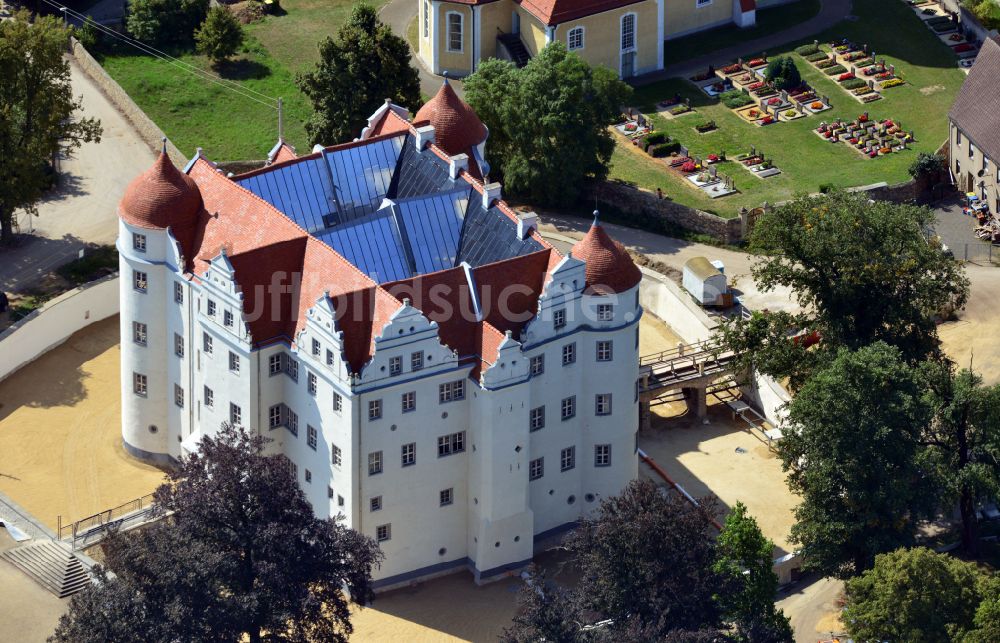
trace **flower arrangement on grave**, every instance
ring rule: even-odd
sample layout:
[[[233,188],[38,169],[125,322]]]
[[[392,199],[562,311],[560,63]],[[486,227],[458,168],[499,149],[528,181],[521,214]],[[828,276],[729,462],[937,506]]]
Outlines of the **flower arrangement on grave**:
[[[882,147],[879,151],[883,154],[887,154],[891,153],[892,150],[888,147]]]
[[[724,74],[733,74],[739,72],[744,68],[739,64],[732,64],[721,69]]]
[[[876,158],[878,155],[878,151],[876,150],[871,150],[868,154],[870,158]]]
[[[821,101],[815,101],[810,105],[811,109],[816,110],[818,110],[823,109],[824,105]]]
[[[846,72],[838,76],[838,81],[841,82],[853,79],[855,78],[855,74],[850,72]]]
[[[707,172],[701,172],[697,177],[698,182],[707,183],[711,178],[710,174]]]
[[[861,97],[863,103],[875,102],[873,101],[878,100],[882,97],[878,92],[872,92]]]
[[[863,75],[868,76],[873,76],[880,73],[884,73],[885,69],[883,65],[873,65],[862,70]]]
[[[694,161],[690,161],[690,160],[681,165],[681,171],[685,173],[691,173],[695,172],[698,168]]]
[[[753,59],[748,63],[751,68],[763,66],[767,64],[767,59],[763,57],[759,57]]]
[[[766,84],[762,81],[758,81],[748,86],[749,91],[756,91],[762,89],[765,85]]]
[[[750,118],[753,119],[760,117],[761,113],[760,109],[755,108],[751,108],[747,113]]]
[[[824,138],[831,139],[833,136],[833,131],[828,129],[823,132],[823,134]]]
[[[834,47],[834,51],[838,53],[844,53],[848,52],[850,48],[849,45],[845,44],[841,44]]]
[[[634,132],[637,130],[638,126],[636,123],[632,122],[625,124],[624,129],[627,132]]]
[[[778,97],[774,97],[767,100],[767,104],[771,106],[776,106],[782,104],[783,101]]]
[[[859,115],[857,120],[859,123],[863,123],[868,122],[870,117],[867,113],[863,113]]]
[[[949,40],[953,42],[960,42],[964,41],[964,36],[960,34],[956,33],[949,35]]]
[[[864,52],[860,51],[856,51],[847,54],[843,56],[843,59],[847,61],[852,62],[866,57],[868,55]]]
[[[828,58],[820,61],[814,64],[818,68],[823,69],[835,66],[837,63],[833,60]]]
[[[737,79],[741,84],[745,84],[753,81],[756,76],[750,73],[747,73]]]
[[[769,115],[765,115],[761,120],[761,124],[763,125],[767,125],[771,124],[775,121],[774,120],[773,116]]]
[[[968,43],[963,43],[952,47],[956,53],[963,53],[975,50],[974,46]]]
[[[880,86],[884,89],[899,86],[905,84],[904,80],[897,78],[893,78],[883,82]]]
[[[670,115],[681,115],[690,111],[690,108],[686,105],[681,104],[674,107],[670,109]]]
[[[798,115],[798,112],[794,109],[789,109],[784,112],[784,115],[788,118],[793,118]]]
[[[875,75],[876,80],[885,80],[889,79],[893,77],[893,74],[890,72],[880,72]]]

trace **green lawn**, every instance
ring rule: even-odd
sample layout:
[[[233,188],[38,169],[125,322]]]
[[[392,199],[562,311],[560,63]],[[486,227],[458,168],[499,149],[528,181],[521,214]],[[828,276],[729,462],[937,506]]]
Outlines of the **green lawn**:
[[[212,160],[263,159],[277,139],[277,115],[276,110],[157,59],[134,52],[117,52],[104,55],[102,63],[107,71],[179,148],[189,156],[200,146]],[[334,35],[355,4],[354,0],[282,0],[284,15],[270,16],[263,21],[246,27],[248,41],[243,53],[220,71],[221,75],[241,86],[284,101],[284,137],[301,152],[310,150],[303,125],[311,113],[311,105],[295,84],[295,74],[312,66],[318,59],[318,43],[326,37]],[[211,70],[209,61],[188,49],[170,52],[186,63]],[[386,0],[375,0],[371,3],[379,8]]]
[[[873,46],[880,58],[885,57],[909,84],[884,91],[884,99],[863,107],[832,80],[792,53],[803,76],[821,94],[829,95],[834,108],[822,114],[760,128],[746,122],[684,80],[673,79],[637,89],[634,102],[649,114],[657,101],[678,92],[689,98],[699,114],[671,120],[655,115],[655,125],[688,146],[693,155],[702,157],[724,150],[732,157],[754,145],[772,158],[783,174],[761,180],[734,162],[719,164],[719,170],[733,177],[740,194],[713,200],[676,175],[622,145],[612,160],[612,176],[650,189],[661,187],[673,200],[728,217],[734,216],[741,206],[756,207],[764,201],[775,203],[805,192],[817,192],[822,184],[848,187],[884,181],[892,183],[908,180],[907,169],[919,151],[935,152],[948,136],[947,112],[965,77],[956,67],[951,50],[931,34],[902,2],[883,0],[855,0],[853,12],[862,18],[855,22],[844,22],[824,33],[820,42],[843,36]],[[810,131],[822,120],[852,119],[865,110],[875,118],[892,118],[916,133],[917,142],[912,151],[867,160],[845,145],[826,143]],[[720,129],[707,134],[697,134],[692,126],[704,120],[715,120]]]
[[[743,42],[762,37],[785,30],[812,18],[819,13],[821,6],[820,0],[799,0],[791,4],[758,11],[755,27],[742,29],[734,25],[718,28],[707,32],[694,34],[666,42],[664,53],[664,65],[670,65]]]

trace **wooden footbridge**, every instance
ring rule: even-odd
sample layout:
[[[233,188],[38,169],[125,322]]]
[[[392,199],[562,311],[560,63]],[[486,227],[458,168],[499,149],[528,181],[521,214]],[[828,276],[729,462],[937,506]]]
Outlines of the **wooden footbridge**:
[[[736,399],[739,393],[733,378],[733,370],[736,353],[723,347],[714,339],[690,344],[679,344],[676,348],[640,357],[639,397],[642,408],[643,428],[648,428],[649,407],[671,402],[685,401],[689,409],[703,418],[707,411],[707,395],[713,395],[725,402]]]

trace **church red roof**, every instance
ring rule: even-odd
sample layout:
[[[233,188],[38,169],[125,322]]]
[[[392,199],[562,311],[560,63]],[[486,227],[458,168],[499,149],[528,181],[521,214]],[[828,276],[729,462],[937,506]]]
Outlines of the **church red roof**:
[[[611,10],[638,3],[643,0],[520,0],[519,4],[526,10],[547,25],[554,25]]]
[[[192,179],[174,166],[165,152],[161,152],[154,165],[130,183],[119,206],[121,218],[128,224],[145,228],[165,229],[169,226],[178,227],[189,227],[197,217],[201,207],[202,198],[198,187]]]
[[[488,134],[488,130],[470,106],[457,96],[446,78],[435,96],[418,110],[413,122],[416,123],[426,121],[435,128],[435,144],[450,155],[469,153],[470,149],[486,140]]]
[[[596,293],[622,293],[636,286],[641,280],[641,272],[635,264],[622,244],[612,239],[595,219],[589,231],[572,249],[572,256],[586,263],[586,280],[589,291]]]

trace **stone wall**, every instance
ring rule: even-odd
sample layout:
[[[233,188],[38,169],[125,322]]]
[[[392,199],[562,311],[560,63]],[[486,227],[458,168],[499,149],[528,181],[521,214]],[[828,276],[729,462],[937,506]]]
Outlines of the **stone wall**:
[[[155,151],[162,149],[165,134],[138,106],[119,84],[115,81],[91,55],[77,39],[70,37],[70,54],[83,71],[88,75],[122,114],[132,125],[143,140]],[[183,167],[189,160],[171,141],[167,140],[167,152],[174,164]]]
[[[668,232],[671,227],[684,229],[693,232],[709,235],[724,243],[733,244],[742,240],[742,224],[739,218],[726,219],[717,215],[692,208],[658,196],[650,191],[615,182],[598,182],[589,187],[587,197],[583,200],[596,202],[599,210],[602,204],[610,205],[612,210],[619,212],[638,227],[658,232]],[[655,225],[649,225],[652,221]]]

